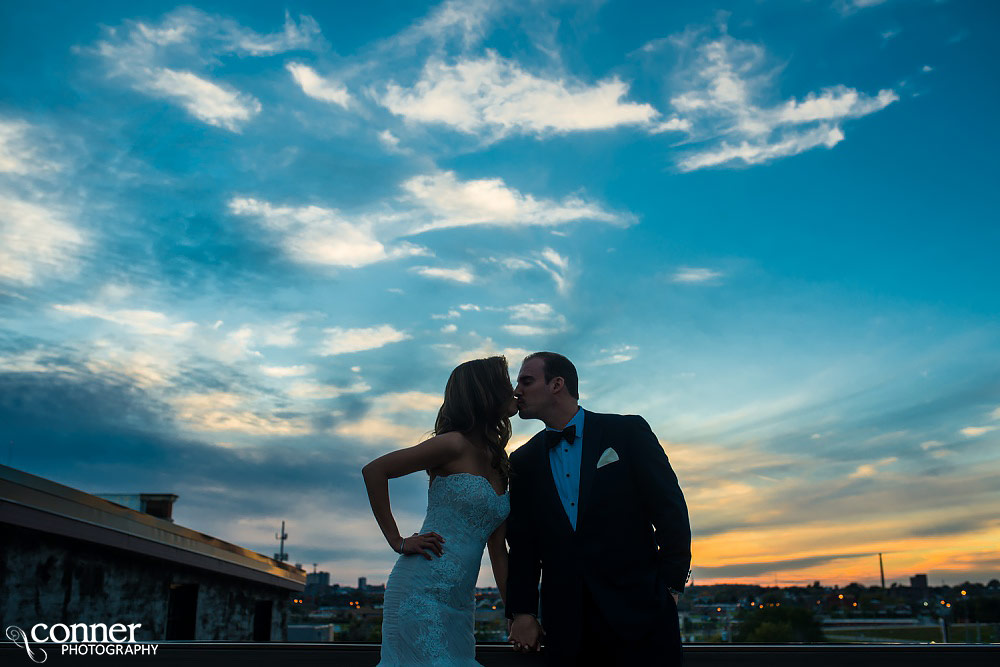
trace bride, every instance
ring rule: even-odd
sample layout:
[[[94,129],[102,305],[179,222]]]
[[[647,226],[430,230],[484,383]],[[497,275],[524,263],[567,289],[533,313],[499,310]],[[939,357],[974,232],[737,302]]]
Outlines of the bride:
[[[504,356],[467,361],[453,370],[446,385],[444,399],[435,423],[433,437],[417,445],[382,456],[366,465],[362,471],[373,513],[389,545],[400,555],[388,579],[384,600],[380,667],[427,665],[446,667],[475,667],[474,594],[484,547],[488,546],[492,569],[502,598],[506,603],[507,551],[505,543],[505,521],[509,511],[508,482],[510,465],[504,449],[512,433],[509,419],[518,410]],[[419,533],[403,538],[389,508],[388,480],[424,469],[430,474],[427,513]]]

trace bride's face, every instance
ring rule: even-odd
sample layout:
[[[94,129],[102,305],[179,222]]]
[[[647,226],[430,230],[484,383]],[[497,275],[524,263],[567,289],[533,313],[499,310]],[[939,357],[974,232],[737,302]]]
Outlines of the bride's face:
[[[506,417],[510,418],[518,413],[518,398],[514,394],[514,390],[512,385],[510,389],[511,395],[509,400],[506,404]]]

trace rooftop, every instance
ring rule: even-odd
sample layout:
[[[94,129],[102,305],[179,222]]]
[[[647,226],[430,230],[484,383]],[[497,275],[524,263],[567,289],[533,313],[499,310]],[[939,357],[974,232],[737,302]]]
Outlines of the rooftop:
[[[198,568],[297,591],[303,590],[306,578],[304,570],[219,539],[87,493],[0,464],[0,522],[108,546],[138,554],[184,564]]]

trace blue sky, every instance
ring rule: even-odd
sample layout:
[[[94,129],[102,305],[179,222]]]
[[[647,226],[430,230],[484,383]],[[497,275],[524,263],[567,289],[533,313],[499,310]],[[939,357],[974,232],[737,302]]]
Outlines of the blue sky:
[[[368,509],[359,467],[381,453],[416,443],[430,430],[449,369],[466,358],[506,353],[514,373],[526,352],[558,350],[578,363],[584,406],[596,411],[640,413],[650,421],[677,470],[692,510],[695,580],[874,582],[881,550],[891,579],[926,571],[934,581],[991,578],[1000,570],[997,475],[1000,471],[1000,341],[995,198],[996,88],[993,4],[967,1],[777,0],[773,2],[441,3],[100,3],[4,5],[0,49],[0,431],[3,463],[91,492],[177,492],[177,522],[269,554],[279,522],[287,519],[292,560],[329,570],[336,581],[383,580],[393,562]],[[393,501],[403,530],[417,530],[426,501],[425,475],[393,482]],[[514,448],[540,427],[516,421]]]

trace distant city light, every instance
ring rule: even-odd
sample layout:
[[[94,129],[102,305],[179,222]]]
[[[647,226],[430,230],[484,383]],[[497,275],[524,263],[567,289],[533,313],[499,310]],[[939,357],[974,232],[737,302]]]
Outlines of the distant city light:
[[[844,595],[843,594],[839,594],[838,598],[842,600],[844,599]]]
[[[962,590],[961,593],[962,596],[966,596],[967,595],[967,591],[966,590]]]

